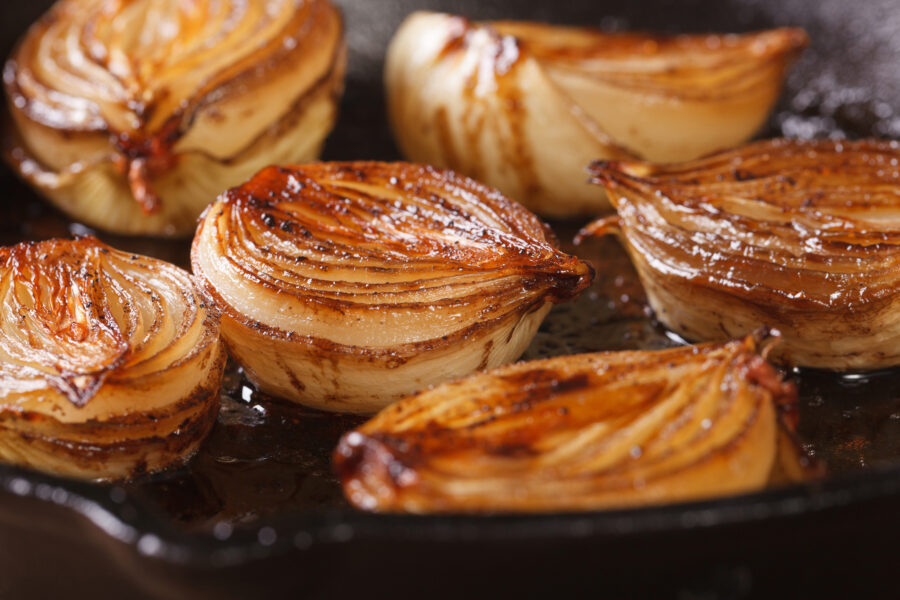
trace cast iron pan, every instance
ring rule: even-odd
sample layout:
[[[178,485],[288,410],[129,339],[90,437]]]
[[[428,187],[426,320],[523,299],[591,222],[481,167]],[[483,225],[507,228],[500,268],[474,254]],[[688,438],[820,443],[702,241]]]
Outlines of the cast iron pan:
[[[800,432],[809,449],[827,462],[830,472],[824,480],[708,502],[599,513],[522,516],[379,516],[360,513],[347,506],[329,466],[330,454],[340,434],[360,419],[309,412],[258,395],[231,369],[225,385],[223,411],[211,437],[189,467],[124,486],[89,485],[0,466],[0,598],[55,597],[206,598],[365,595],[375,596],[560,595],[584,592],[606,597],[738,598],[770,595],[898,597],[896,542],[900,528],[900,378],[897,371],[847,377],[809,371],[795,374],[802,394]],[[399,158],[386,125],[380,75],[385,44],[404,15],[417,8],[442,9],[479,18],[514,18],[671,32],[748,30],[797,24],[808,29],[814,43],[791,75],[784,97],[763,135],[900,137],[900,3],[889,0],[854,2],[842,0],[655,0],[631,3],[607,1],[341,0],[352,58],[342,117],[326,148],[325,159]],[[527,358],[604,349],[657,348],[677,344],[653,321],[630,263],[614,242],[600,240],[578,250],[599,269],[597,285],[574,305],[555,309],[528,352]],[[0,175],[0,244],[84,232],[44,205],[5,168]],[[51,1],[4,2],[0,44],[6,54],[15,40]],[[188,245],[100,236],[111,244],[185,264]],[[579,223],[555,223],[560,238],[569,239]]]

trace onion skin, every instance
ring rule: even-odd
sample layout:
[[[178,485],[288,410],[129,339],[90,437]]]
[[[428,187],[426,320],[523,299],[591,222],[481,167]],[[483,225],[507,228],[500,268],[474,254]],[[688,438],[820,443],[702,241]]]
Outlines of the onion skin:
[[[91,226],[118,233],[168,236],[189,235],[195,228],[197,215],[224,189],[241,182],[269,163],[314,160],[336,119],[338,102],[342,91],[346,59],[341,16],[328,0],[250,0],[246,2],[122,0],[61,0],[28,31],[5,66],[4,81],[14,126],[6,143],[6,158],[20,175],[66,214]]]
[[[342,438],[333,458],[348,500],[360,509],[382,512],[467,512],[593,510],[690,500],[748,492],[765,487],[776,464],[780,406],[796,402],[796,390],[759,356],[754,337],[742,341],[667,350],[584,354],[516,364],[433,388],[401,401]]]
[[[218,336],[218,314],[187,272],[160,260],[119,252],[90,237],[73,241],[57,240],[0,248],[0,460],[60,475],[91,479],[123,479],[181,464],[191,456],[215,423],[226,354]]]
[[[403,163],[356,162],[267,168],[241,187],[230,190],[208,209],[200,223],[192,250],[193,270],[222,311],[222,332],[231,353],[261,391],[323,410],[369,414],[420,388],[515,360],[524,351],[552,303],[572,299],[588,286],[594,273],[587,264],[555,249],[548,229],[532,214],[494,190],[448,171]]]
[[[601,162],[591,168],[596,182],[602,184],[618,210],[618,216],[590,225],[583,234],[618,233],[633,260],[659,321],[689,340],[712,341],[744,334],[763,324],[778,329],[785,338],[772,357],[792,365],[846,371],[879,369],[900,365],[900,282],[896,275],[900,266],[900,221],[896,191],[900,175],[900,150],[896,142],[771,140],[760,142],[682,165],[653,166],[645,163]]]
[[[552,217],[592,216],[609,209],[609,203],[585,182],[584,167],[595,159],[642,159],[665,162],[687,160],[746,141],[762,126],[779,94],[786,71],[809,40],[801,29],[778,29],[743,35],[700,35],[669,37],[630,33],[603,33],[590,29],[521,22],[474,23],[459,17],[436,13],[415,13],[399,28],[388,50],[385,77],[390,121],[399,147],[409,160],[451,168],[492,185],[540,215]]]

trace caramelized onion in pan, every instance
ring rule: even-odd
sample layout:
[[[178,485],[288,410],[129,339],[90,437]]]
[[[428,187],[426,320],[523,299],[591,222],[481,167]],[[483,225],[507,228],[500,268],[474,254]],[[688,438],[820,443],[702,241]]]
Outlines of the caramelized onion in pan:
[[[226,358],[217,333],[217,315],[187,272],[160,260],[119,252],[90,237],[72,241],[51,241],[0,248],[0,460],[52,473],[83,478],[121,479],[182,463],[193,453],[214,424],[219,406],[218,392]]]
[[[370,413],[414,391],[435,383],[513,361],[524,351],[552,304],[576,297],[591,282],[593,272],[587,264],[556,249],[549,231],[535,216],[496,191],[448,171],[404,163],[357,162],[266,168],[243,186],[227,191],[204,215],[194,241],[192,259],[194,270],[222,310],[222,332],[231,352],[261,391],[329,411]]]
[[[759,142],[682,165],[655,166],[634,162],[600,162],[592,168],[596,181],[606,187],[619,215],[588,226],[584,234],[618,233],[629,252],[659,320],[671,329],[689,340],[712,341],[742,335],[764,323],[781,331],[785,339],[772,356],[793,365],[840,370],[868,370],[900,366],[900,146],[896,142],[775,140]]]
[[[638,351],[576,355],[516,364],[440,386],[398,402],[355,431],[343,436],[334,457],[348,500],[361,509],[383,512],[463,512],[588,510],[672,502],[749,492],[766,486],[776,464],[781,406],[795,402],[795,386],[785,382],[759,354],[755,337],[741,341],[660,351]]]
[[[779,94],[786,70],[809,40],[800,29],[780,29],[740,35],[687,35],[672,37],[632,33],[604,33],[590,29],[519,22],[473,23],[459,17],[434,13],[415,13],[400,27],[388,51],[385,76],[390,118],[397,143],[410,160],[452,168],[496,187],[539,214],[549,216],[595,215],[610,205],[585,182],[584,168],[594,159],[640,158],[655,161],[683,161],[747,141],[764,122]]]
[[[95,227],[126,234],[185,235],[192,233],[199,213],[223,190],[241,182],[267,164],[314,159],[336,118],[337,103],[343,87],[345,55],[341,17],[328,0],[59,0],[47,14],[30,28],[5,66],[4,80],[15,129],[6,157],[29,183],[71,217]]]

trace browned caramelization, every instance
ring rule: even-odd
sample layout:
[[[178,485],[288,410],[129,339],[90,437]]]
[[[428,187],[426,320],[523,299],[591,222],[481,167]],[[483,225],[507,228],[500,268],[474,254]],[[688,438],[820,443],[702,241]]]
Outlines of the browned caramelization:
[[[760,142],[684,164],[657,166],[634,162],[600,162],[591,167],[596,182],[605,187],[619,214],[587,227],[584,234],[618,233],[631,255],[658,318],[668,327],[690,340],[720,340],[744,334],[763,324],[779,329],[785,338],[774,355],[791,364],[842,370],[876,369],[900,365],[900,199],[900,148],[896,142],[771,140]]]
[[[744,34],[710,34],[669,36],[647,33],[611,33],[587,28],[514,21],[477,22],[447,14],[418,12],[407,18],[397,31],[387,53],[385,77],[389,114],[397,144],[409,160],[451,168],[492,185],[541,215],[557,217],[595,215],[610,205],[585,182],[584,169],[591,160],[640,158],[655,161],[687,160],[746,141],[762,126],[780,92],[786,71],[809,41],[802,29],[784,28]]]
[[[593,273],[587,264],[556,249],[550,231],[531,213],[494,190],[448,171],[403,163],[356,162],[266,168],[244,186],[228,191],[208,210],[199,227],[192,252],[193,267],[223,311],[223,336],[253,381],[265,391],[323,409],[368,413],[429,384],[514,360],[523,351],[552,303],[573,299],[589,284]]]
[[[576,355],[516,364],[421,392],[386,409],[365,425],[343,437],[333,457],[347,497],[358,508],[382,512],[470,512],[587,510],[671,502],[747,492],[764,488],[777,464],[779,427],[791,428],[781,415],[796,399],[796,391],[758,354],[757,341],[752,336],[742,341],[658,351],[639,351]]]
[[[25,35],[4,67],[5,88],[18,136],[7,156],[23,177],[70,215],[96,226],[124,233],[182,234],[189,231],[200,211],[224,188],[236,184],[272,161],[313,159],[335,119],[335,105],[342,90],[345,54],[340,13],[326,0],[249,0],[245,2],[126,0],[59,0]],[[97,197],[93,205],[81,199],[86,193]]]
[[[61,240],[24,244],[0,249],[0,460],[54,473],[89,478],[118,479],[180,463],[190,455],[210,431],[218,411],[218,391],[226,358],[218,337],[218,317],[203,294],[196,289],[189,274],[174,266],[155,259],[119,252],[90,237],[73,241]]]

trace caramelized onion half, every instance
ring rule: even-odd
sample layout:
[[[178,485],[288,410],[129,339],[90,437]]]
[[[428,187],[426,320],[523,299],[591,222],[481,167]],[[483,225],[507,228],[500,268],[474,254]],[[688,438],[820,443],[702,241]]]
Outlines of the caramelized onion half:
[[[357,162],[267,168],[249,182],[224,194],[204,215],[194,241],[192,259],[194,270],[222,310],[222,332],[231,352],[260,390],[320,409],[344,412],[372,412],[420,388],[515,360],[528,345],[552,303],[572,299],[589,284],[593,272],[587,264],[556,249],[547,230],[536,217],[496,191],[448,171],[410,164]]]
[[[594,223],[583,234],[618,233],[630,254],[658,318],[669,328],[690,340],[720,340],[748,333],[763,323],[780,330],[785,339],[773,356],[794,365],[841,370],[870,370],[900,365],[900,148],[896,142],[771,140],[753,144],[682,165],[655,166],[631,162],[601,162],[592,167],[597,182],[605,186],[619,216]]]
[[[116,251],[91,237],[72,241],[59,240],[0,248],[0,460],[53,473],[84,478],[121,479],[186,461],[211,429],[219,408],[218,392],[226,358],[217,333],[217,316],[188,273],[166,262]]]
[[[576,355],[516,364],[433,388],[390,406],[359,429],[343,436],[334,458],[347,498],[358,508],[383,512],[437,512],[585,510],[671,502],[747,492],[765,487],[775,467],[778,444],[779,405],[795,402],[796,392],[759,355],[755,339],[653,352],[641,351]]]
[[[683,161],[746,141],[763,124],[779,93],[786,70],[808,41],[802,29],[779,29],[743,35],[697,35],[670,37],[631,33],[603,33],[590,29],[518,22],[473,23],[447,14],[417,13],[408,18],[396,34],[387,54],[386,83],[391,123],[400,148],[410,160],[452,168],[494,186],[543,216],[595,215],[610,205],[586,184],[583,169],[595,158],[640,158],[656,161]]]
[[[197,216],[223,189],[241,182],[261,168],[274,162],[311,160],[316,157],[336,118],[337,102],[343,87],[345,55],[341,17],[328,0],[247,0],[240,2],[216,0],[61,0],[29,30],[5,66],[4,79],[15,128],[6,156],[25,179],[71,217],[96,227],[127,234],[186,235],[194,230]]]

